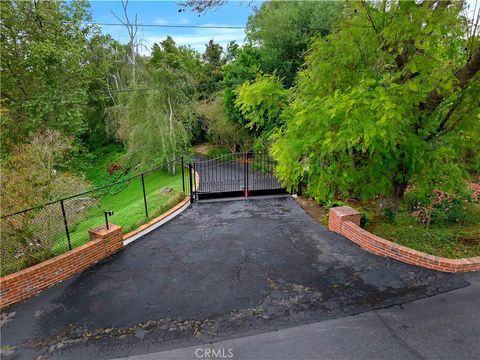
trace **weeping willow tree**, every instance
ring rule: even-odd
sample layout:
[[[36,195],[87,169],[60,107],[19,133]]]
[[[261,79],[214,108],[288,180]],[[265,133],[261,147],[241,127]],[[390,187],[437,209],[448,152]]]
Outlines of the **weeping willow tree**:
[[[118,105],[111,109],[111,114],[116,125],[117,136],[123,141],[127,149],[125,159],[126,165],[132,168],[137,167],[143,169],[149,168],[173,160],[185,152],[191,138],[191,124],[195,119],[192,111],[193,105],[191,100],[192,88],[192,79],[186,74],[178,70],[167,67],[149,69],[147,79],[142,82],[135,91],[126,92],[119,96]],[[169,168],[173,173],[176,167],[172,163]]]

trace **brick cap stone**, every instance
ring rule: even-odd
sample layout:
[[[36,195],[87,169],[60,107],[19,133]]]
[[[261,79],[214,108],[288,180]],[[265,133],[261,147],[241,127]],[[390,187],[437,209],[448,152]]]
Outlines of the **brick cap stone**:
[[[94,235],[100,237],[104,237],[109,234],[116,232],[121,231],[121,227],[115,224],[109,224],[109,229],[107,229],[105,224],[104,224],[94,228],[88,230],[91,235]]]
[[[354,215],[360,215],[360,212],[359,212],[351,207],[349,206],[343,206],[339,207],[334,207],[329,210],[333,212],[339,217]]]

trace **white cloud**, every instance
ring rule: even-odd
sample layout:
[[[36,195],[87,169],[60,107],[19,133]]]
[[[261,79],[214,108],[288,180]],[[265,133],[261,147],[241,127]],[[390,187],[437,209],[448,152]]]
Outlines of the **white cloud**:
[[[164,18],[160,17],[156,17],[154,21],[154,24],[159,25],[187,25],[191,23],[190,19],[183,17],[178,19],[174,21],[168,20]]]
[[[154,20],[154,24],[160,25],[164,25],[168,24],[168,21],[162,18],[157,18]]]

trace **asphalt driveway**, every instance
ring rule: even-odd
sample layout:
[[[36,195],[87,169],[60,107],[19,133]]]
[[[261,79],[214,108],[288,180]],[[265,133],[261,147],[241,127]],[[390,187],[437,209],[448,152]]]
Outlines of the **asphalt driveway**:
[[[8,358],[28,359],[37,357],[78,359],[111,358],[164,350],[258,333],[355,314],[423,298],[470,285],[464,276],[430,271],[367,253],[339,235],[332,233],[317,223],[289,197],[194,204],[178,217],[128,246],[124,250],[89,269],[27,301],[11,307],[2,317],[2,353]]]

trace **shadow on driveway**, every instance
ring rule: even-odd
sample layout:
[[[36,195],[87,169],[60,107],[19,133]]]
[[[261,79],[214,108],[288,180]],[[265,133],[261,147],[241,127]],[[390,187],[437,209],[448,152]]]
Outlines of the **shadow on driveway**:
[[[349,241],[321,226],[300,208],[292,198],[271,198],[195,204],[175,219],[128,246],[124,250],[65,282],[49,289],[35,297],[8,309],[11,315],[1,329],[2,353],[19,358],[34,358],[41,354],[46,358],[106,358],[151,352],[250,334],[354,314],[407,302],[469,285],[463,276],[430,271],[367,253]]]

